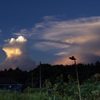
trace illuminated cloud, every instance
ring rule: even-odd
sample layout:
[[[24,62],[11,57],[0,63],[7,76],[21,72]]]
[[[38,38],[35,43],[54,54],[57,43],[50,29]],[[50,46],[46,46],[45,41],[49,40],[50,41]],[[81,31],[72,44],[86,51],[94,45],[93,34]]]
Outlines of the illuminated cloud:
[[[22,53],[20,49],[18,48],[6,48],[6,47],[2,49],[6,52],[7,58],[10,58],[20,56]]]
[[[62,56],[66,56],[67,54],[67,52],[58,52],[60,53],[56,53],[55,55]]]
[[[47,17],[44,17],[44,22],[38,23],[35,26],[35,27],[30,30],[25,29],[23,33],[22,30],[19,32],[15,34],[23,34],[25,35],[28,31],[29,35],[28,39],[29,37],[32,41],[36,41],[35,42],[33,45],[33,47],[38,49],[47,51],[51,50],[56,52],[53,52],[52,56],[54,56],[58,57],[58,55],[60,55],[59,60],[57,57],[57,60],[53,62],[55,63],[55,62],[59,63],[64,64],[65,61],[67,65],[67,63],[65,59],[67,59],[70,57],[68,56],[75,55],[77,58],[79,63],[80,62],[86,62],[84,63],[90,62],[94,62],[100,58],[100,45],[99,47],[100,39],[100,16],[95,17],[81,18],[76,19],[72,20],[52,20],[51,19],[49,16],[45,16]],[[67,56],[66,53],[63,52],[67,52]],[[68,59],[67,61],[69,62]],[[28,35],[27,33],[26,35]],[[65,54],[66,56],[65,58]]]
[[[10,42],[8,42],[4,45],[2,49],[6,54],[7,57],[4,63],[3,64],[4,67],[2,69],[6,68],[9,69],[10,67],[14,69],[17,67],[19,67],[21,69],[28,70],[33,69],[34,66],[35,68],[35,63],[30,59],[29,54],[27,42],[28,41],[24,38],[26,37],[20,36],[16,39],[12,38],[8,41]]]
[[[20,36],[16,39],[12,38],[11,39],[8,43],[3,46],[3,50],[4,50],[7,56],[7,58],[11,58],[21,56],[26,53],[27,53],[27,49],[26,44],[27,40],[22,36]]]

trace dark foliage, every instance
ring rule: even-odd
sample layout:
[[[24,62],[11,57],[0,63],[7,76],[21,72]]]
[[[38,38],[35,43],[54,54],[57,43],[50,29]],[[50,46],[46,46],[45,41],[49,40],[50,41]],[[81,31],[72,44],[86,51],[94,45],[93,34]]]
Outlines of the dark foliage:
[[[11,78],[18,82],[18,83],[23,84],[24,87],[39,87],[40,73],[40,66],[41,68],[41,77],[42,87],[43,87],[45,80],[48,79],[50,80],[52,84],[54,84],[57,77],[58,75],[59,77],[62,73],[65,82],[69,81],[68,80],[68,75],[71,75],[74,80],[76,79],[75,65],[68,65],[70,66],[66,65],[67,66],[61,65],[55,65],[45,64],[41,64],[34,69],[29,71],[30,72],[21,70],[18,68],[14,69],[16,70],[9,68],[11,69],[7,70],[6,69],[2,71],[1,69],[0,74],[0,78]],[[100,73],[100,63],[98,60],[95,64],[91,63],[93,64],[78,64],[76,65],[78,69],[79,77],[81,83],[86,79],[87,79],[96,74],[96,73]]]

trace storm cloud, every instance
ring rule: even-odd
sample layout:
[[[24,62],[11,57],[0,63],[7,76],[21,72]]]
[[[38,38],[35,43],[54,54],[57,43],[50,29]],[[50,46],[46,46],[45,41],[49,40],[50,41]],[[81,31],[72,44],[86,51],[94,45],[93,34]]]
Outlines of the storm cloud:
[[[19,36],[19,37],[15,39],[16,38],[12,38],[9,40],[8,41],[3,47],[2,50],[4,50],[4,52],[5,52],[7,57],[6,58],[2,65],[1,66],[0,65],[1,69],[5,69],[6,67],[6,69],[13,68],[14,69],[18,67],[19,68],[23,70],[28,70],[32,69],[36,67],[35,64],[35,62],[30,59],[29,54],[29,49],[27,48],[29,48],[27,44],[27,39],[23,36]]]
[[[7,60],[8,59],[20,56],[27,56],[28,51],[27,50],[27,41],[23,36],[19,36],[17,39],[11,38],[9,42],[4,45],[2,49],[4,50],[7,56]]]

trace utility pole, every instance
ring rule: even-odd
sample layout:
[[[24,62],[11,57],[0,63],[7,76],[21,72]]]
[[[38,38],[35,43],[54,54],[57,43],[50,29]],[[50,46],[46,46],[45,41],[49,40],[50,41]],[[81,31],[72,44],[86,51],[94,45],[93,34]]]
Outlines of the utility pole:
[[[33,71],[32,73],[32,89],[33,87]]]
[[[41,88],[41,63],[40,61],[39,69],[39,73],[40,85],[40,90]]]

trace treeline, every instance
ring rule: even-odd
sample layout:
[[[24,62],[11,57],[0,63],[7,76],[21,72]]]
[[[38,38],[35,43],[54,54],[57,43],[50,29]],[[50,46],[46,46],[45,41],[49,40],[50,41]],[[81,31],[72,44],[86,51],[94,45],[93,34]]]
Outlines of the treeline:
[[[95,64],[91,63],[92,64],[78,64],[75,66],[76,65],[58,65],[42,64],[38,65],[35,69],[29,71],[25,71],[18,69],[20,68],[12,69],[11,68],[7,70],[8,69],[6,69],[2,71],[1,69],[0,74],[0,78],[5,78],[5,77],[14,79],[16,81],[21,84],[25,87],[37,87],[35,88],[39,87],[40,83],[40,75],[41,77],[41,85],[43,88],[43,85],[46,79],[50,80],[51,83],[54,84],[58,76],[63,75],[63,81],[67,82],[69,80],[68,76],[69,76],[75,80],[76,78],[76,67],[77,65],[78,70],[80,83],[82,84],[82,82],[86,79],[90,78],[91,77],[97,73],[100,73],[100,63],[98,60]]]

